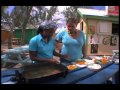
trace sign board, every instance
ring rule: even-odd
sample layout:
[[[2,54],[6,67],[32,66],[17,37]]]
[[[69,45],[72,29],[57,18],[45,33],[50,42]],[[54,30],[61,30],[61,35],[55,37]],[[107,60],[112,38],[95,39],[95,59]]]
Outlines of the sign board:
[[[108,6],[106,7],[107,15],[114,16],[119,16],[119,6]]]

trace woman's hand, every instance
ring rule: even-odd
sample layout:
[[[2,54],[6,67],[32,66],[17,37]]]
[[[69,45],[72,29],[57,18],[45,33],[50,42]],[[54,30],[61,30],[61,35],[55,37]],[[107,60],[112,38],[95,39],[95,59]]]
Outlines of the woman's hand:
[[[83,55],[83,58],[88,58],[88,56],[87,55]]]

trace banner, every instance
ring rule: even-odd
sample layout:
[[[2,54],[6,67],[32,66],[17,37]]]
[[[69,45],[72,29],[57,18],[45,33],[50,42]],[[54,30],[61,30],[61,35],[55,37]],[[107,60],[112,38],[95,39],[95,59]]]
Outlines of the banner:
[[[119,16],[119,6],[108,6],[107,11],[107,15],[115,16]]]

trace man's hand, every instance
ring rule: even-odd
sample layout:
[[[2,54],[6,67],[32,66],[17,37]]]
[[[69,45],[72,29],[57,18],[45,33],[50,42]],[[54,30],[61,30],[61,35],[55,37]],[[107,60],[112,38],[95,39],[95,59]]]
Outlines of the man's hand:
[[[66,59],[69,58],[69,55],[61,55],[61,59],[62,58]]]
[[[50,61],[52,63],[60,64],[60,60],[52,58]]]

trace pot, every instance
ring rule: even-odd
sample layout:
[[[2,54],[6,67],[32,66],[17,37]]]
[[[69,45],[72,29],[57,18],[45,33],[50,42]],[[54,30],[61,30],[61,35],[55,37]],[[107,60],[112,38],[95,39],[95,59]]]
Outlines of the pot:
[[[68,73],[68,71],[67,67],[61,64],[52,63],[46,62],[41,62],[43,63],[29,65],[21,67],[21,71],[22,71],[20,75],[19,76],[26,81],[24,82],[27,83],[35,83],[39,84],[48,80],[61,77],[65,77]]]

